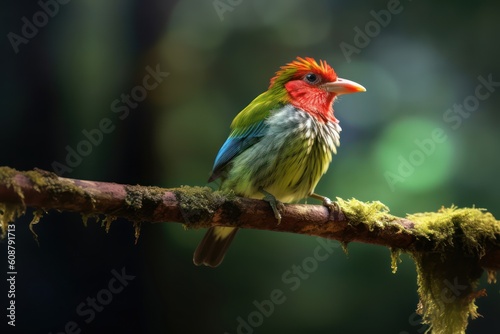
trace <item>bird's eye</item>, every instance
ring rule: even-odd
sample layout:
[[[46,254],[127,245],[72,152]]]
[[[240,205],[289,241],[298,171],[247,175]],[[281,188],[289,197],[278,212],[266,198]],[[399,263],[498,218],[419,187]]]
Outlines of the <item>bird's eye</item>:
[[[319,81],[319,77],[315,74],[313,73],[309,73],[304,77],[307,82],[312,83],[317,83]]]

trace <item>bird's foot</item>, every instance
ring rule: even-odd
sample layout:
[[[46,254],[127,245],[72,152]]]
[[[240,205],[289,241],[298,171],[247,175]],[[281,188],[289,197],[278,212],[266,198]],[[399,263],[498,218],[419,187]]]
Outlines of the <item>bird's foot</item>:
[[[345,218],[344,214],[343,214],[339,205],[337,201],[333,201],[327,197],[319,195],[315,193],[313,193],[309,196],[312,198],[322,201],[322,204],[329,209],[330,212],[333,216],[335,220],[344,220]]]
[[[258,190],[264,195],[263,200],[268,202],[270,205],[273,211],[274,215],[278,222],[278,226],[281,222],[281,218],[282,220],[281,212],[285,211],[285,207],[283,203],[278,200],[270,193],[261,188],[261,189]]]

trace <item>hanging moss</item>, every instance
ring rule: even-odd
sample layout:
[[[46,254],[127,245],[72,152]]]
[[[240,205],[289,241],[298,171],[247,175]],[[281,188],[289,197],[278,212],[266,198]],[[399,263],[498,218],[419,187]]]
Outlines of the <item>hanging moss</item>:
[[[396,274],[398,267],[398,262],[399,264],[402,260],[400,258],[401,252],[402,254],[401,250],[397,249],[392,249],[391,247],[391,265],[392,273]]]
[[[12,223],[19,217],[25,213],[25,207],[21,205],[12,204],[0,203],[0,224],[1,230],[0,239],[5,238],[9,224]]]
[[[464,257],[462,252],[458,250],[445,253],[416,253],[412,254],[416,264],[418,289],[420,301],[417,311],[422,317],[423,323],[431,325],[426,333],[439,334],[461,334],[465,333],[469,318],[474,319],[479,316],[475,302],[475,298],[485,295],[484,290],[475,291],[483,271],[479,265],[477,256]]]
[[[116,220],[117,218],[117,217],[109,215],[106,215],[102,222],[105,226],[105,229],[106,233],[110,233],[109,232],[112,222]]]
[[[490,214],[481,209],[473,208],[458,208],[454,206],[450,208],[442,208],[437,212],[421,213],[407,216],[408,220],[414,223],[412,229],[406,229],[402,232],[412,234],[417,237],[420,251],[409,251],[416,264],[418,289],[420,300],[418,311],[422,316],[424,323],[430,325],[427,333],[438,334],[464,334],[469,320],[479,316],[475,303],[475,299],[485,295],[484,290],[476,291],[479,279],[483,272],[479,262],[486,252],[488,245],[499,245],[500,223]],[[337,199],[342,211],[353,225],[364,224],[372,231],[375,227],[384,229],[396,217],[389,215],[389,209],[379,201],[365,203],[355,199],[347,200]],[[396,273],[400,251],[396,249],[391,249],[391,270]],[[496,276],[489,271],[489,282],[496,281]],[[427,247],[421,247],[423,242]]]
[[[19,187],[13,180],[17,172],[16,170],[8,167],[0,167],[0,182],[7,185],[7,187],[12,187],[21,200],[21,204],[5,203],[0,202],[0,226],[1,230],[0,239],[5,238],[7,231],[9,223],[13,223],[16,219],[25,213],[24,195]]]
[[[479,279],[483,272],[478,262],[484,256],[487,245],[498,243],[497,237],[500,233],[500,224],[491,214],[476,208],[467,208],[459,209],[455,207],[441,209],[436,213],[426,213],[411,215],[407,218],[415,222],[415,233],[432,243],[432,248],[426,252],[410,252],[416,263],[418,290],[420,301],[418,311],[422,316],[424,323],[430,325],[428,332],[434,334],[460,334],[465,333],[469,318],[474,319],[479,315],[475,303],[475,298],[486,295],[484,290],[476,291]]]
[[[44,211],[39,209],[40,210],[35,210],[33,213],[33,218],[29,225],[29,228],[37,244],[39,245],[38,239],[38,235],[34,230],[34,225],[38,224],[40,220],[43,216],[45,212]]]
[[[134,222],[133,224],[134,230],[134,232],[135,242],[133,242],[137,245],[141,230],[141,223],[139,222]]]

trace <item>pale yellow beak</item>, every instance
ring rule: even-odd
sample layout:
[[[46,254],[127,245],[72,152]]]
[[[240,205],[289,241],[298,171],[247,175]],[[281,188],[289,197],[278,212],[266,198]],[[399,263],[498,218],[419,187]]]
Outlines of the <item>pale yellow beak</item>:
[[[322,88],[329,92],[335,93],[336,95],[347,94],[362,92],[364,92],[367,90],[363,86],[353,81],[347,80],[348,79],[337,78],[337,80],[332,82],[328,82],[320,86]]]

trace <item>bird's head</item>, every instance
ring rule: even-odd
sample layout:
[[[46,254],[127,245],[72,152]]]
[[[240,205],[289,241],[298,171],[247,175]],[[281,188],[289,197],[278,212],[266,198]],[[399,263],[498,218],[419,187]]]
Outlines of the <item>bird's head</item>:
[[[312,58],[307,57],[305,58],[298,57],[297,59],[281,67],[274,77],[270,81],[269,91],[281,97],[285,103],[289,103],[309,113],[321,121],[337,121],[333,113],[332,105],[337,95],[361,92],[367,91],[364,87],[357,83],[346,79],[339,78],[331,66],[321,59],[319,63]]]

